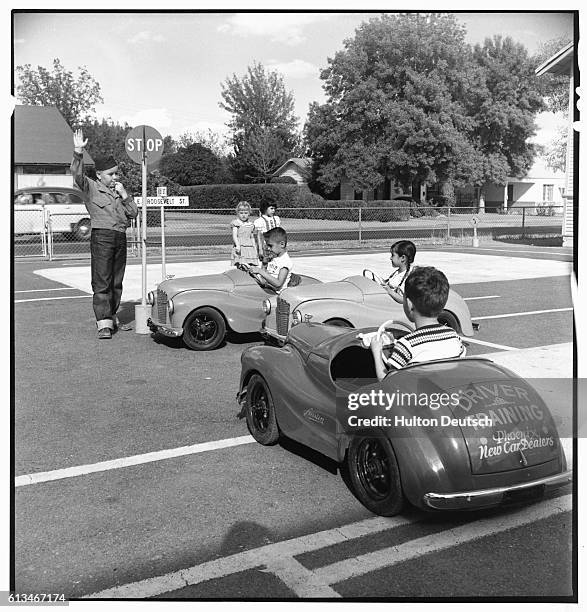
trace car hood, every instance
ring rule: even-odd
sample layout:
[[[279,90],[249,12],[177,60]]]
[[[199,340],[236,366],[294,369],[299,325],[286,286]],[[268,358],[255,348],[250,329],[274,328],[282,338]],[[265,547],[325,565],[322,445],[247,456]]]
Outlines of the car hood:
[[[176,278],[165,281],[159,285],[159,289],[163,290],[170,297],[184,291],[193,290],[209,290],[232,291],[235,285],[233,280],[228,273],[196,276]]]
[[[346,280],[326,283],[319,283],[289,288],[282,292],[281,297],[293,306],[308,300],[325,299],[338,299],[349,300],[361,303],[363,300],[363,293],[357,285]]]

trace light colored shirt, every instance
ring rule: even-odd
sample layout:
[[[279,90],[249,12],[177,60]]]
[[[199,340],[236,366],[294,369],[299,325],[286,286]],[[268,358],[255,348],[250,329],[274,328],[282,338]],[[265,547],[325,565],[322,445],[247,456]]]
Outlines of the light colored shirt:
[[[280,289],[276,289],[276,293],[280,293],[286,288],[290,281],[293,267],[293,262],[288,253],[285,252],[268,262],[267,267],[267,273],[276,279],[279,278],[279,273],[282,268],[288,268],[288,273],[286,278]]]
[[[255,219],[254,224],[256,230],[261,233],[264,233],[276,227],[280,227],[281,225],[280,217],[276,215],[270,217],[265,215],[261,215],[261,216]]]

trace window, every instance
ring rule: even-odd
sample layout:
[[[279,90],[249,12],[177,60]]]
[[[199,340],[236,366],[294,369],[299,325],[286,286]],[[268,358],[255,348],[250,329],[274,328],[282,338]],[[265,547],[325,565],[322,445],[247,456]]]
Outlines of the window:
[[[543,198],[542,198],[544,202],[551,202],[553,201],[553,197],[554,185],[550,184],[544,184],[543,187]]]

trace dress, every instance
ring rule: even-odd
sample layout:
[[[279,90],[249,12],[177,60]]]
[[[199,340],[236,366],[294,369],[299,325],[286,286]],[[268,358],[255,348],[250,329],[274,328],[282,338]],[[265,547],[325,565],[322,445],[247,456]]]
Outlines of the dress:
[[[231,264],[234,265],[237,263],[245,263],[257,265],[259,264],[257,249],[253,233],[254,231],[254,224],[250,221],[243,222],[239,219],[235,219],[230,224],[231,228],[237,228],[237,234],[240,246],[240,254],[236,253],[235,247],[233,247],[231,255]]]
[[[395,289],[400,288],[403,292],[403,285],[410,271],[409,267],[405,272],[401,273],[398,268],[384,281],[390,288]]]

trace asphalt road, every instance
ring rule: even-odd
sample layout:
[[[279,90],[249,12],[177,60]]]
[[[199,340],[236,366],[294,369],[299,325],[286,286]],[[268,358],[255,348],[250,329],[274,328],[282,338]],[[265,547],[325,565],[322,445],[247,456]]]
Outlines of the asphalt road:
[[[16,262],[14,278],[15,300],[43,300],[17,302],[14,311],[14,476],[72,468],[233,438],[236,445],[125,466],[111,465],[93,473],[81,467],[78,474],[35,484],[20,484],[15,488],[14,572],[18,592],[63,592],[72,599],[94,594],[116,598],[224,599],[318,597],[334,598],[563,597],[572,596],[570,487],[563,489],[552,498],[530,505],[465,515],[424,513],[411,508],[395,519],[376,518],[355,500],[330,461],[288,440],[274,447],[262,447],[243,438],[248,433],[235,402],[242,349],[261,341],[257,336],[231,338],[221,349],[207,353],[190,352],[177,341],[120,331],[110,342],[96,342],[90,297],[33,273],[47,263]],[[482,324],[477,339],[518,348],[572,342],[572,314],[570,309],[525,316],[519,313],[571,308],[568,278],[554,277],[517,281],[462,284],[454,287],[468,302],[472,316]],[[492,353],[496,349],[471,343],[468,354]],[[123,319],[133,317],[132,303],[121,314]],[[516,314],[505,318],[484,318],[502,314]]]

